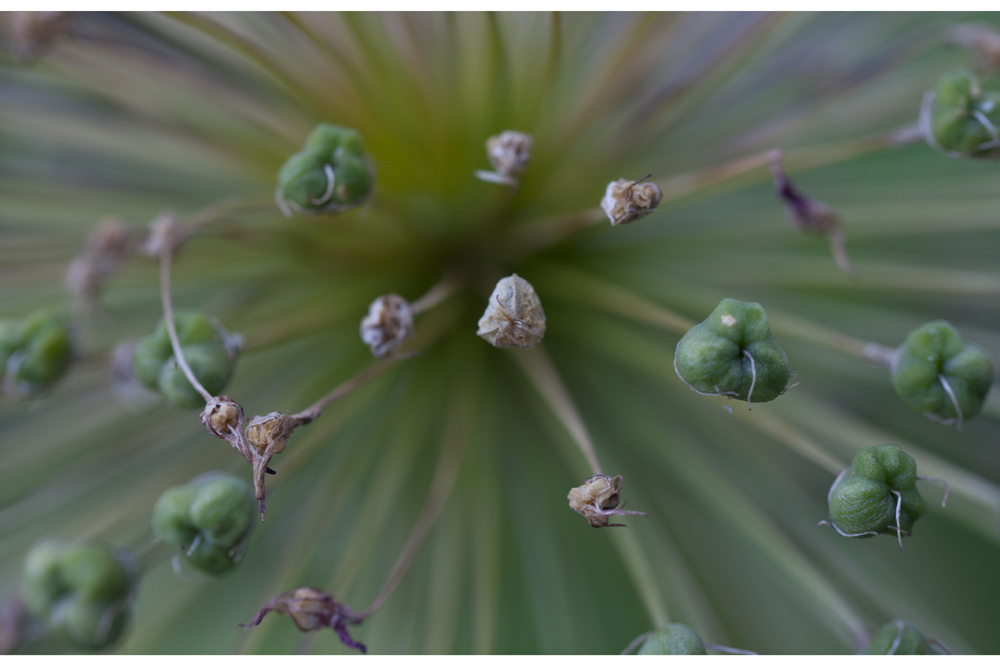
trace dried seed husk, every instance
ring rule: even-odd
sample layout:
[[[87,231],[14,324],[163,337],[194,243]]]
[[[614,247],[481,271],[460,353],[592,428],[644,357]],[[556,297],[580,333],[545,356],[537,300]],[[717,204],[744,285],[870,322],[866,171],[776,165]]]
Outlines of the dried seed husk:
[[[478,323],[477,335],[499,348],[517,347],[524,348],[534,347],[543,338],[546,328],[545,314],[537,294],[530,283],[516,274],[500,279],[491,295],[485,311]]]
[[[388,294],[377,298],[370,304],[368,314],[361,320],[360,333],[363,342],[369,346],[372,354],[378,358],[384,358],[413,334],[414,326],[413,315],[408,302],[397,294]]]
[[[655,183],[635,181],[624,179],[609,182],[600,206],[608,216],[612,226],[624,224],[644,217],[654,212],[662,198],[661,190]]]

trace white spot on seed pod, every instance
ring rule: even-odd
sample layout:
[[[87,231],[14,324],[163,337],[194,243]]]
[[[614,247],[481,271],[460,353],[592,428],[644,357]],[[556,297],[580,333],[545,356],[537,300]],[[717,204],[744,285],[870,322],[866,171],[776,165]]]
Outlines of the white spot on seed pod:
[[[736,325],[737,321],[734,316],[727,314],[721,315],[721,322],[727,327],[731,328]]]
[[[644,217],[655,211],[662,197],[662,193],[656,184],[642,181],[646,178],[635,181],[624,179],[619,179],[608,184],[601,206],[609,218],[613,226],[627,223]]]
[[[369,307],[369,313],[361,320],[360,333],[362,339],[370,348],[373,355],[378,358],[383,358],[413,334],[413,315],[409,303],[399,295],[389,294],[375,299]]]
[[[485,313],[479,321],[477,334],[497,348],[517,347],[528,348],[534,347],[543,338],[546,327],[545,315],[539,299],[532,285],[518,275],[514,274],[499,281],[490,297]]]

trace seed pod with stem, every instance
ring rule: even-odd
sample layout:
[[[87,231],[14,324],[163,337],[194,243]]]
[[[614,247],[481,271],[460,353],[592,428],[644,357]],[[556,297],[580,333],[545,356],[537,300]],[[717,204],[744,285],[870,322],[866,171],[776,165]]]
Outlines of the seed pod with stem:
[[[22,587],[22,595],[29,612],[43,621],[51,638],[85,650],[98,650],[109,646],[119,639],[126,627],[137,575],[137,566],[130,554],[122,550],[114,550],[102,544],[90,543],[69,544],[56,541],[44,541],[35,545],[26,557]]]
[[[988,158],[1000,154],[1000,91],[985,91],[978,78],[968,70],[960,69],[945,75],[934,90],[925,93],[920,113],[920,125],[926,141],[937,150],[952,157]]]
[[[855,456],[850,466],[838,475],[828,494],[830,521],[824,520],[817,524],[830,526],[844,537],[865,538],[887,533],[896,535],[901,551],[903,537],[912,535],[913,523],[925,513],[926,505],[915,485],[917,479],[944,483],[946,488],[942,508],[946,505],[949,486],[946,481],[917,475],[916,462],[896,445],[880,445],[862,448]]]
[[[979,414],[994,380],[994,368],[991,357],[979,346],[963,341],[958,332],[946,321],[939,320],[925,324],[910,332],[895,354],[890,369],[894,389],[902,401],[910,408],[923,413],[930,418],[945,424],[955,424],[960,431],[963,421]]]
[[[612,226],[624,224],[640,219],[654,212],[662,198],[661,190],[655,183],[645,182],[652,174],[636,180],[619,179],[609,182],[600,205],[608,217]]]
[[[209,472],[184,485],[170,488],[161,495],[153,510],[152,524],[154,535],[180,550],[177,557],[210,574],[217,575],[233,569],[240,561],[254,521],[256,502],[250,486],[236,477],[218,472]]]
[[[375,172],[364,148],[360,134],[356,130],[322,122],[310,133],[303,150],[291,156],[279,170],[275,200],[285,216],[291,218],[293,212],[302,214],[336,213],[359,205],[373,192]]]
[[[37,395],[52,385],[63,373],[70,363],[73,353],[69,328],[47,312],[38,311],[21,321],[9,322],[0,322],[0,377],[3,381],[3,392],[15,397],[25,398]]]
[[[787,356],[772,335],[768,327],[766,314],[760,304],[728,298],[722,300],[705,321],[691,328],[680,340],[675,351],[674,368],[677,375],[692,390],[703,395],[728,397],[749,402],[769,402],[784,393],[791,375]]]
[[[488,138],[486,144],[487,156],[495,171],[475,170],[474,175],[482,181],[506,185],[516,188],[520,185],[517,177],[526,169],[529,160],[533,141],[530,135],[512,130],[508,130]]]

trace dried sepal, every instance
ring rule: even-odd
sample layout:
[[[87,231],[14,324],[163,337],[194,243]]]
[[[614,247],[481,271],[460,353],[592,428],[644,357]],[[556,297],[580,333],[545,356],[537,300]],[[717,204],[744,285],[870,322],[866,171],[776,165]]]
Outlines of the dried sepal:
[[[826,235],[829,239],[833,256],[839,267],[849,275],[855,275],[856,271],[846,252],[844,231],[837,214],[833,208],[808,196],[797,189],[787,177],[781,164],[781,151],[775,151],[771,156],[771,166],[775,184],[776,193],[783,203],[789,219],[795,229],[813,234]]]
[[[131,227],[120,219],[109,219],[99,223],[88,238],[87,249],[70,263],[66,278],[66,285],[79,304],[85,307],[90,307],[96,298],[98,291],[115,272],[128,250],[133,235]]]
[[[608,216],[613,226],[624,224],[644,217],[654,212],[663,197],[660,188],[654,183],[642,181],[651,176],[647,176],[636,181],[624,179],[619,179],[609,183],[601,203],[601,207]]]
[[[349,607],[322,590],[312,587],[301,587],[274,596],[263,606],[251,622],[247,624],[240,624],[239,627],[247,629],[258,625],[266,614],[271,611],[289,616],[299,629],[304,632],[313,631],[328,627],[335,631],[344,645],[358,650],[363,653],[367,652],[366,646],[354,640],[348,632],[347,624],[356,625],[361,623],[363,618],[353,613]]]
[[[528,164],[533,141],[531,135],[511,130],[507,130],[498,135],[489,137],[486,143],[487,156],[495,171],[475,170],[474,175],[481,180],[513,187],[519,187],[517,176],[521,174]]]
[[[384,358],[413,334],[413,315],[408,301],[395,294],[388,294],[377,298],[370,304],[368,314],[361,320],[360,333],[363,342],[369,346],[373,355],[377,358]]]
[[[586,518],[593,528],[607,527],[626,526],[622,524],[609,524],[609,517],[615,515],[638,515],[645,516],[646,513],[624,510],[625,503],[620,501],[620,495],[623,484],[623,476],[609,477],[605,475],[596,475],[586,480],[583,485],[571,489],[567,497],[570,508]]]
[[[164,209],[150,224],[149,233],[142,246],[142,252],[151,257],[159,257],[166,250],[171,252],[181,245],[187,236],[187,232],[179,217],[172,211]]]
[[[268,464],[273,456],[281,453],[285,448],[288,439],[296,426],[295,420],[288,415],[277,412],[271,412],[263,416],[256,416],[251,420],[246,429],[246,440],[254,475],[255,493],[259,503],[262,520],[265,512],[265,474],[274,472],[268,468]]]
[[[532,348],[543,339],[546,328],[546,318],[540,301],[532,285],[516,274],[500,279],[491,295],[486,309],[478,324],[477,335],[499,348],[506,348],[516,346],[522,348]]]

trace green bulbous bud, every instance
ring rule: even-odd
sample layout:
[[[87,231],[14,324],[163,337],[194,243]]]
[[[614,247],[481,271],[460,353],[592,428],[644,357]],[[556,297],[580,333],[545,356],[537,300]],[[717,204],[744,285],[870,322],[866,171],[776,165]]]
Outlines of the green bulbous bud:
[[[205,316],[195,313],[177,312],[174,317],[179,341],[185,357],[195,376],[210,394],[219,395],[227,384],[235,366],[235,355],[228,342],[226,333],[216,326]],[[137,343],[134,352],[133,361],[136,378],[144,385],[160,392],[178,407],[199,408],[204,406],[204,400],[190,383],[176,362],[165,322],[161,320],[155,332]]]
[[[1000,92],[983,90],[977,77],[966,70],[958,70],[945,75],[939,84],[929,109],[929,122],[932,135],[932,145],[954,156],[987,157],[1000,153],[1000,142],[997,129],[1000,125]]]
[[[66,544],[54,541],[38,543],[26,557],[22,594],[29,612],[44,622],[52,638],[83,649],[98,650],[111,645],[121,636],[127,621],[134,576],[122,555],[113,553],[109,548],[98,544]]]
[[[932,654],[929,643],[921,633],[911,624],[897,620],[884,624],[873,636],[864,654],[875,655],[925,655]]]
[[[164,541],[183,551],[183,556],[195,567],[211,574],[219,574],[234,568],[240,559],[241,547],[253,525],[257,510],[256,498],[249,484],[233,476],[210,474],[198,478],[185,485],[172,488],[163,493],[154,508],[152,522],[153,533]]]
[[[907,406],[944,422],[960,422],[979,414],[994,379],[994,368],[990,356],[980,347],[963,341],[957,331],[947,321],[936,321],[925,324],[911,332],[900,347],[892,371],[893,385],[898,395]]]
[[[759,304],[728,298],[722,301],[705,321],[691,328],[679,341],[675,354],[675,369],[682,380],[699,393],[710,395],[724,395],[749,402],[765,402],[773,400],[785,391],[790,375],[788,357],[769,331],[765,312]]]
[[[913,523],[925,513],[926,505],[915,485],[917,474],[915,461],[895,445],[880,445],[861,449],[856,455],[850,467],[836,479],[828,495],[829,512],[834,526],[844,536],[866,537],[889,533],[908,536],[912,530]]]
[[[303,150],[291,156],[279,170],[276,197],[279,206],[289,218],[292,212],[312,214],[316,213],[337,212],[359,205],[370,195],[374,184],[374,173],[367,156],[359,133],[355,130],[321,122],[310,134]]]
[[[59,378],[71,360],[72,352],[69,329],[47,313],[39,311],[20,322],[7,322],[0,324],[0,376],[4,381],[5,390],[20,398],[38,394],[47,388]]]
[[[685,625],[673,623],[651,633],[638,650],[638,654],[643,655],[706,655],[705,646],[700,638],[692,629]]]

